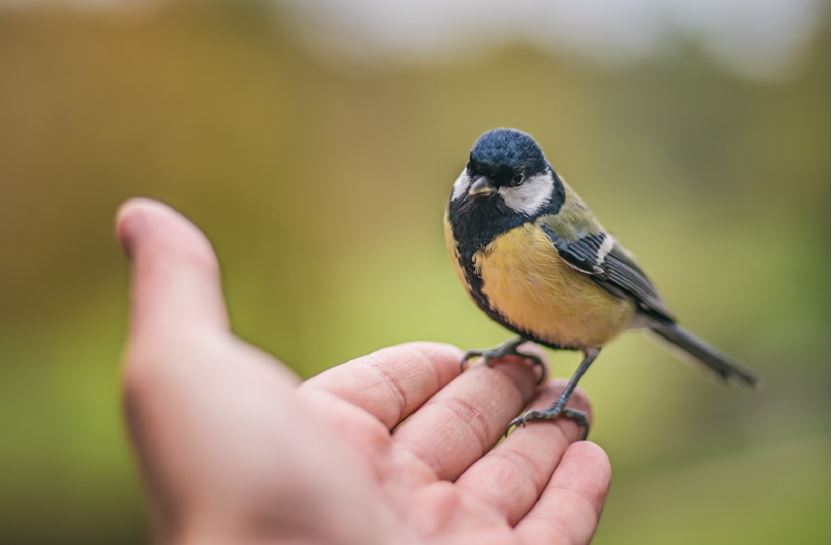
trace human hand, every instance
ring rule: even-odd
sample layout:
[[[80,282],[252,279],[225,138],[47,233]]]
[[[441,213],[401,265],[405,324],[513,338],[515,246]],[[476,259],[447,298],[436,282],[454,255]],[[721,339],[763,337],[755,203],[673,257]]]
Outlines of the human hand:
[[[121,207],[116,229],[132,263],[131,322],[124,368],[124,396],[127,422],[149,494],[151,512],[159,542],[182,544],[316,543],[354,545],[588,543],[596,527],[610,481],[610,468],[605,453],[593,443],[578,440],[581,431],[568,419],[518,429],[496,447],[508,421],[530,403],[546,406],[566,383],[553,381],[537,392],[535,372],[523,362],[510,359],[491,369],[481,365],[459,374],[460,350],[440,343],[414,343],[388,348],[335,367],[303,383],[272,357],[237,339],[229,330],[214,253],[203,234],[175,211],[152,201],[134,200]],[[588,412],[588,401],[578,391],[571,405]]]

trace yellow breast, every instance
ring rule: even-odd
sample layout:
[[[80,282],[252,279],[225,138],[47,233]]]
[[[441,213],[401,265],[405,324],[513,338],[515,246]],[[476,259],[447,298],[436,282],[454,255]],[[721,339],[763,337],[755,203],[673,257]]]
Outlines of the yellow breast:
[[[547,235],[536,224],[526,224],[500,236],[475,256],[476,269],[483,280],[482,290],[492,307],[519,329],[533,333],[540,339],[556,345],[575,347],[588,347],[601,346],[613,338],[631,322],[634,314],[634,304],[610,294],[585,275],[571,268],[561,259]]]

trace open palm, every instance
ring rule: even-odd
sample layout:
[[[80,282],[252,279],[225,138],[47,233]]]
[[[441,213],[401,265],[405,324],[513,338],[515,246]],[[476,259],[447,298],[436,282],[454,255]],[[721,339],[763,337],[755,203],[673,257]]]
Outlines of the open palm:
[[[604,452],[592,443],[578,440],[581,431],[570,421],[530,425],[497,444],[508,421],[530,403],[547,405],[565,384],[553,381],[537,391],[535,369],[511,358],[492,369],[479,365],[461,375],[458,365],[462,352],[446,344],[414,343],[388,348],[335,367],[303,383],[273,358],[235,338],[229,331],[216,260],[207,239],[192,225],[166,206],[138,199],[123,206],[117,221],[118,234],[133,262],[131,325],[124,375],[127,420],[149,492],[152,513],[159,539],[167,543],[466,544],[588,544],[596,527],[609,484],[610,468]],[[573,397],[578,410],[590,410],[580,392]]]

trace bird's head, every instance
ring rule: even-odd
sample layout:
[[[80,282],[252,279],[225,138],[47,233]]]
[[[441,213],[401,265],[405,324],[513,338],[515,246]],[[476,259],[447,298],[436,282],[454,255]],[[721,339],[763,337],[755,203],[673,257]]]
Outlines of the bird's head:
[[[465,169],[454,183],[451,199],[451,209],[457,209],[461,213],[480,210],[488,215],[517,216],[531,218],[554,206],[555,186],[560,183],[547,161],[540,147],[530,135],[516,129],[500,128],[486,132],[478,138],[472,149]]]

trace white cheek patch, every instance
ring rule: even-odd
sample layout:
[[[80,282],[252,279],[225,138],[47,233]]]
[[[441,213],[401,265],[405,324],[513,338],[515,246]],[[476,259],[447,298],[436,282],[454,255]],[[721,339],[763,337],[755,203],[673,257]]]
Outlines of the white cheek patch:
[[[544,173],[530,178],[523,182],[522,185],[514,187],[503,187],[499,189],[499,193],[507,206],[517,212],[521,212],[531,216],[535,215],[538,212],[548,203],[552,195],[554,187],[553,173],[549,170]]]
[[[470,180],[466,173],[466,169],[465,168],[455,181],[453,187],[453,191],[451,199],[453,201],[458,199],[465,195]]]

